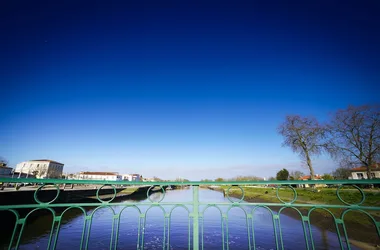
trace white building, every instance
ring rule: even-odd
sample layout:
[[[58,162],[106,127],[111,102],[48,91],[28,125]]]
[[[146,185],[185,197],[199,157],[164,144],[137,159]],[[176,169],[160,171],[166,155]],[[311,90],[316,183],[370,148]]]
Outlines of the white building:
[[[97,180],[114,181],[121,181],[122,179],[122,175],[120,175],[116,172],[80,172],[78,176],[78,179],[83,180]]]
[[[141,175],[137,174],[123,174],[122,176],[122,180],[127,181],[141,181]]]
[[[361,167],[359,167],[351,169],[351,178],[349,179],[368,179],[367,172],[367,167],[363,166]],[[380,164],[376,164],[376,165],[371,167],[371,175],[372,179],[376,178],[380,178]]]
[[[15,172],[18,175],[24,174],[29,175],[34,175],[38,178],[61,178],[63,172],[63,168],[64,164],[55,161],[44,159],[40,159],[42,160],[33,160],[22,162],[16,165]]]

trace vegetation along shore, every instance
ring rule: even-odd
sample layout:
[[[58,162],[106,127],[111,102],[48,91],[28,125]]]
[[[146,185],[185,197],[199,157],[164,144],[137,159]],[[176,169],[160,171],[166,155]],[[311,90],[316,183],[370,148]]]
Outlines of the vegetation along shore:
[[[375,226],[368,216],[360,212],[350,212],[345,216],[344,221],[350,242],[363,249],[377,249],[380,244]],[[345,205],[338,198],[336,194],[336,188],[295,188],[297,194],[297,198],[294,204],[314,204]],[[244,191],[244,201],[248,202],[275,203],[280,203],[276,195],[276,188],[264,187],[242,187]],[[337,232],[331,216],[327,211],[320,209],[315,209],[310,218],[311,224],[325,230]],[[361,206],[380,206],[380,189],[363,189],[366,198],[364,202]],[[343,200],[351,204],[356,204],[360,202],[362,198],[360,192],[356,189],[351,189],[347,188],[341,190],[340,195]],[[281,199],[285,202],[290,202],[294,197],[293,191],[289,188],[280,188],[278,192]],[[241,189],[237,187],[231,187],[228,193],[229,196],[240,199],[242,195]],[[286,209],[281,212],[297,219],[301,219],[299,214],[293,209]],[[223,186],[219,187],[207,187],[214,190],[222,192],[227,195],[228,186]],[[344,209],[330,209],[336,218],[340,218]],[[368,212],[373,216],[375,220],[379,220],[380,216],[379,211]],[[309,208],[298,208],[303,216],[307,215]],[[281,207],[273,206],[268,206],[274,211],[278,211]],[[344,232],[340,228],[341,234]]]

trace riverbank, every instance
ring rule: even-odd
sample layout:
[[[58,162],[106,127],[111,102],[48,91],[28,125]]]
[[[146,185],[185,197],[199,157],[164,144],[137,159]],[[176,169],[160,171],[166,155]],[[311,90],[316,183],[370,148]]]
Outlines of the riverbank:
[[[352,244],[362,249],[380,249],[380,240],[374,225],[365,214],[358,212],[351,212],[346,215],[344,220],[346,227],[348,236]],[[339,205],[344,204],[336,197],[336,189],[322,188],[324,189],[296,189],[297,193],[297,199],[294,204],[332,204]],[[277,197],[275,188],[251,187],[244,187],[244,199],[246,202],[261,203],[280,203]],[[331,216],[328,212],[321,209],[316,209],[310,217],[311,224],[321,229],[330,231],[335,233],[336,229]],[[366,199],[362,206],[380,206],[380,191],[364,191]],[[351,189],[346,189],[341,191],[341,197],[346,201],[350,203],[356,203],[360,202],[361,198],[359,191]],[[294,197],[293,191],[288,188],[279,190],[279,197],[286,202],[291,201]],[[239,187],[233,187],[228,192],[228,196],[240,199],[243,195]],[[286,209],[281,212],[296,219],[301,220],[300,216],[294,209]],[[215,187],[207,187],[216,191],[222,192],[226,195],[228,187],[224,186],[219,188]],[[341,209],[329,209],[339,219],[343,210]],[[380,211],[370,213],[378,222],[380,218]],[[298,208],[303,216],[307,215],[309,209],[303,208]],[[268,206],[274,211],[279,211],[280,207],[272,206]],[[340,229],[341,234],[344,232]]]

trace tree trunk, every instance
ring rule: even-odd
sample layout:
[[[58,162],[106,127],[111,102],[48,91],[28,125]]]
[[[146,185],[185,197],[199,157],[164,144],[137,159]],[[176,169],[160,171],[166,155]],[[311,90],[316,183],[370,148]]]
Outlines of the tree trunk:
[[[371,165],[372,165],[371,163],[368,167],[367,165],[367,179],[372,179],[371,173],[372,173],[371,169]],[[369,186],[372,190],[374,188],[374,184],[370,184]]]
[[[310,176],[311,180],[314,180],[314,176],[315,176],[314,170],[312,166],[311,160],[308,153],[306,151],[306,158],[307,164],[309,168],[310,172]]]
[[[367,166],[367,177],[368,179],[372,179],[371,173],[372,173],[370,165],[368,168]]]
[[[371,157],[369,157],[368,162],[367,166],[366,164],[367,170],[367,179],[372,179],[371,172],[372,174],[371,168],[372,164],[372,160]]]

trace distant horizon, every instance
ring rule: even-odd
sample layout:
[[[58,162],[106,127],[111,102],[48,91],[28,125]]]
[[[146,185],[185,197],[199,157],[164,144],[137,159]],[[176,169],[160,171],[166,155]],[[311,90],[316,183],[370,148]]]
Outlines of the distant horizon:
[[[288,170],[289,172],[294,171],[298,171],[302,172],[306,175],[310,175],[309,171],[306,166],[302,166],[301,161],[297,162],[300,166],[297,167],[295,162],[288,165],[264,164],[264,168],[273,168],[274,174],[270,176],[264,176],[254,172],[248,172],[256,168],[253,166],[244,166],[224,167],[203,168],[202,170],[198,170],[199,172],[199,176],[194,178],[187,177],[195,173],[190,173],[186,174],[186,172],[191,172],[191,169],[183,171],[181,175],[167,175],[160,174],[163,170],[164,172],[173,170],[170,167],[161,169],[155,169],[157,174],[149,175],[150,172],[127,171],[108,168],[108,166],[106,170],[99,169],[95,170],[88,167],[89,166],[80,168],[80,170],[70,171],[65,170],[66,165],[64,162],[58,161],[54,159],[46,159],[49,160],[56,161],[64,164],[63,174],[73,174],[81,172],[89,171],[94,172],[116,172],[120,174],[130,174],[134,173],[142,175],[145,178],[150,178],[157,177],[161,179],[168,180],[179,178],[187,179],[193,181],[199,181],[203,179],[210,179],[214,180],[218,178],[228,179],[232,179],[241,176],[253,176],[261,178],[269,179],[271,177],[276,177],[276,173],[284,168]],[[336,164],[331,171],[324,171],[323,173],[319,173],[317,169],[317,174],[321,175],[326,174],[330,174],[338,167],[338,163],[334,163]],[[320,165],[326,165],[325,162],[316,160],[314,162],[316,168],[321,167]],[[23,161],[13,164],[8,164],[8,166],[15,168],[18,163],[25,162]],[[78,169],[78,166],[70,166],[70,169]],[[256,169],[260,170],[263,166],[258,166]],[[31,160],[24,160],[27,161],[33,161]]]
[[[324,123],[334,111],[352,105],[379,104],[380,83],[380,35],[380,4],[375,1],[360,2],[302,1],[296,4],[285,4],[281,1],[273,2],[181,2],[121,2],[110,4],[96,1],[79,3],[46,1],[26,2],[21,5],[14,1],[3,3],[0,9],[3,37],[0,41],[2,97],[0,132],[0,155],[8,160],[11,166],[26,160],[45,158],[65,163],[64,171],[71,172],[91,170],[140,173],[144,176],[171,178],[179,176],[192,180],[226,178],[241,175],[252,175],[269,178],[285,167],[290,171],[300,170],[306,174],[298,155],[282,145],[282,138],[276,131],[287,115],[313,116]],[[326,155],[313,159],[316,173],[321,174],[332,172],[339,164]]]

